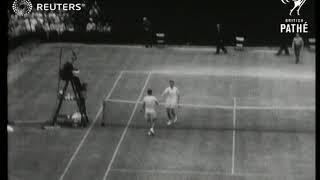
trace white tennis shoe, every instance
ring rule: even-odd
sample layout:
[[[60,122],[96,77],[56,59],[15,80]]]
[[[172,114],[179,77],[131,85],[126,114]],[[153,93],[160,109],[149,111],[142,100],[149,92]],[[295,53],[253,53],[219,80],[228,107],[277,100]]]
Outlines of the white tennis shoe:
[[[176,123],[178,119],[176,114],[174,121],[172,122],[175,123]]]
[[[149,131],[148,132],[149,137],[150,136],[154,136],[155,134],[153,127],[152,129],[151,127]]]
[[[13,132],[14,130],[12,126],[8,125],[7,126],[7,132]]]
[[[155,135],[155,132],[153,128],[150,129],[151,135]]]

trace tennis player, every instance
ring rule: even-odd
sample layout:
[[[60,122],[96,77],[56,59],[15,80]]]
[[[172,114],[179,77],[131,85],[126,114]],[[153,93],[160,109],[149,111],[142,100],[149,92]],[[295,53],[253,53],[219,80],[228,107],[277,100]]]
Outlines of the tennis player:
[[[171,124],[176,122],[178,118],[175,110],[179,103],[180,99],[180,93],[178,89],[174,84],[175,84],[173,80],[170,80],[169,83],[169,87],[166,88],[162,94],[162,97],[165,97],[165,105],[167,113],[168,118],[167,125],[170,126]]]
[[[304,46],[304,42],[300,35],[298,34],[300,33],[297,33],[292,42],[292,48],[294,51],[295,56],[296,58],[296,62],[294,63],[298,64],[300,60],[300,55],[303,50]]]
[[[155,106],[160,104],[159,103],[158,100],[152,95],[152,91],[153,90],[149,89],[147,91],[147,97],[146,95],[143,99],[143,110],[145,113],[145,118],[148,123],[150,123],[150,130],[148,131],[148,135],[155,135],[154,126],[155,126],[155,122],[157,117],[155,109]]]

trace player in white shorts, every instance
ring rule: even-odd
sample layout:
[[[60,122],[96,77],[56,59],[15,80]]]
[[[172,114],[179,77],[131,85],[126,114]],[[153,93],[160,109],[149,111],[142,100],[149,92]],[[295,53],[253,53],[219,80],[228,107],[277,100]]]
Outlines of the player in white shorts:
[[[296,35],[293,40],[292,44],[292,48],[294,51],[294,52],[296,59],[296,64],[298,64],[300,60],[301,53],[303,50],[304,46],[304,42],[302,38],[299,34],[300,33],[296,33]]]
[[[180,93],[177,87],[174,86],[174,81],[172,80],[169,81],[170,86],[166,88],[162,94],[162,97],[165,97],[165,105],[168,117],[167,125],[171,125],[171,124],[176,122],[178,118],[177,119],[177,115],[175,109],[179,104],[180,98]]]
[[[152,91],[153,90],[149,89],[147,91],[147,97],[146,95],[143,99],[143,110],[145,113],[145,118],[150,124],[150,129],[148,133],[148,135],[153,135],[155,134],[154,127],[157,116],[156,114],[155,107],[157,105],[159,105],[159,103],[156,97],[152,96]]]

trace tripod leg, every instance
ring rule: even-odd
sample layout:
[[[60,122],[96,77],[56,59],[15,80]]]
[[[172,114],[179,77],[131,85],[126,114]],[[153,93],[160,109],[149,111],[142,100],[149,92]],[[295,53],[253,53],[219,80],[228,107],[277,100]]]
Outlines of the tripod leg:
[[[65,92],[68,86],[69,82],[70,81],[66,81],[65,86],[64,85],[62,96],[59,97],[59,103],[53,117],[52,121],[52,125],[55,125],[57,121],[57,117],[59,113],[62,103],[64,99]]]
[[[81,108],[82,112],[81,112],[84,116],[85,119],[83,120],[85,120],[84,125],[88,123],[89,123],[88,117],[86,112],[86,108],[85,99],[81,98],[80,100]]]
[[[81,114],[81,116],[84,115],[85,121],[85,123],[81,117],[81,123],[84,127],[88,122],[88,118],[86,113],[86,109],[84,100],[82,100],[83,98],[81,96],[80,91],[77,87],[74,81],[71,82],[74,93],[76,97],[76,101],[79,109],[79,111]]]
[[[77,88],[76,87],[73,81],[71,81],[72,88],[75,96],[76,102],[78,106],[79,110],[80,113],[81,111],[80,105],[79,98],[80,100],[80,95]]]

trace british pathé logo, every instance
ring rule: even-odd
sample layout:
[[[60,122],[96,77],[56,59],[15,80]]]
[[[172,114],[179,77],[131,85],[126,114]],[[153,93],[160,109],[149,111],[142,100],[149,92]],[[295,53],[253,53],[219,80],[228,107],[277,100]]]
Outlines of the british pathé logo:
[[[13,3],[12,7],[14,12],[16,12],[14,13],[20,16],[23,16],[29,14],[32,10],[32,5],[30,1],[28,0],[15,0]]]
[[[308,33],[308,23],[302,19],[285,19],[285,22],[281,24],[280,25],[280,32],[283,33]]]
[[[294,5],[290,11],[289,13],[290,17],[295,9],[296,11],[298,16],[299,14],[300,16],[300,10],[303,5],[304,4],[306,0],[282,0],[280,1],[284,4],[292,4],[292,1]]]
[[[298,16],[300,16],[300,10],[306,1],[307,0],[281,0],[282,3],[288,5],[292,5],[293,3],[293,7],[290,9],[289,14],[291,16],[293,16],[293,18],[286,18],[283,20],[285,21],[280,24],[280,33],[308,33],[308,23],[303,18],[297,17]],[[295,18],[294,15],[298,15]]]

